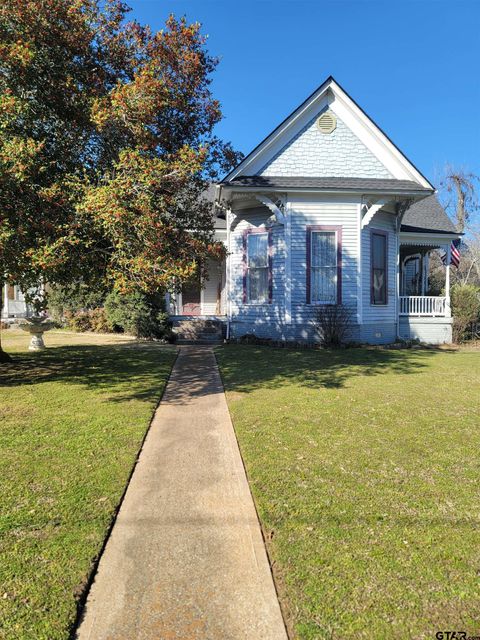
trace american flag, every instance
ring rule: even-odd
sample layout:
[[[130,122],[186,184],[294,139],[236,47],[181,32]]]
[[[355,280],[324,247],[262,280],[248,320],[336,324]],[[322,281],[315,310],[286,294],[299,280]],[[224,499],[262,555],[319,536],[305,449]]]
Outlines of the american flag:
[[[457,247],[454,243],[453,240],[450,247],[450,264],[458,268],[460,261],[460,253]],[[442,261],[445,265],[446,264],[447,256],[447,251],[442,257]]]

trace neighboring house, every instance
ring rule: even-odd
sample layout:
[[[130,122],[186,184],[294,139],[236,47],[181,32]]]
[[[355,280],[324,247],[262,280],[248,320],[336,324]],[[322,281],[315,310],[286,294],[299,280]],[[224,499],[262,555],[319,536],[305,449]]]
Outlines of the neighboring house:
[[[21,318],[28,317],[31,313],[31,308],[25,301],[24,295],[20,288],[16,285],[6,284],[1,291],[2,299],[2,304],[1,319],[5,320],[10,319]]]
[[[351,309],[351,340],[372,343],[389,343],[399,338],[415,338],[434,344],[452,341],[449,287],[449,257],[451,242],[459,237],[454,227],[435,197],[433,186],[336,82],[330,77],[239,164],[216,188],[216,237],[225,243],[228,254],[223,264],[209,264],[209,281],[185,286],[180,294],[169,299],[170,311],[177,321],[203,317],[224,322],[229,336],[236,338],[248,333],[277,340],[313,341],[316,337],[314,322],[316,309],[323,305],[343,304]],[[438,249],[447,252],[444,296],[430,295],[428,279],[428,255]]]

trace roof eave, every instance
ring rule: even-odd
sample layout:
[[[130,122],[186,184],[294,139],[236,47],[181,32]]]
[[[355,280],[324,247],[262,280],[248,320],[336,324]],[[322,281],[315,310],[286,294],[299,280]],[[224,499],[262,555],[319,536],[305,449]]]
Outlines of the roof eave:
[[[417,227],[410,225],[401,225],[400,232],[402,234],[415,234],[419,233],[424,234],[432,234],[430,235],[440,234],[443,236],[450,236],[453,238],[459,238],[465,234],[448,230],[433,229],[427,228]]]
[[[219,184],[223,189],[238,192],[276,192],[280,191],[285,192],[294,192],[299,193],[303,192],[320,193],[344,193],[364,195],[373,194],[382,194],[406,196],[419,196],[426,197],[434,193],[434,189],[402,190],[379,188],[361,189],[357,187],[350,188],[346,187],[290,187],[278,185],[279,186],[253,186],[237,185],[223,182]]]
[[[452,239],[452,240],[461,238],[465,234],[455,232],[440,230],[426,229],[418,228],[414,230],[413,228],[406,230],[401,227],[400,230],[400,236],[405,238],[420,235],[424,237],[433,238],[436,236],[440,236],[446,239]]]

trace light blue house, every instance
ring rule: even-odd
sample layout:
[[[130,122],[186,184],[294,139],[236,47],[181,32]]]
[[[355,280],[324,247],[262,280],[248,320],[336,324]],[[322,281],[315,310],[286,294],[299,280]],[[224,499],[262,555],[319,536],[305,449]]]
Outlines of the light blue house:
[[[316,308],[323,305],[343,304],[351,310],[351,340],[372,343],[390,343],[399,338],[417,338],[425,342],[437,344],[451,341],[451,318],[449,293],[450,247],[458,234],[434,195],[434,187],[338,84],[330,77],[240,163],[216,188],[214,196],[217,215],[217,238],[226,244],[228,255],[224,264],[210,264],[209,279],[202,285],[190,285],[170,300],[171,312],[178,319],[216,319],[224,323],[229,337],[236,338],[248,333],[280,340],[311,341],[316,339],[314,321]],[[428,274],[429,253],[439,249],[447,253],[444,295],[430,295]]]

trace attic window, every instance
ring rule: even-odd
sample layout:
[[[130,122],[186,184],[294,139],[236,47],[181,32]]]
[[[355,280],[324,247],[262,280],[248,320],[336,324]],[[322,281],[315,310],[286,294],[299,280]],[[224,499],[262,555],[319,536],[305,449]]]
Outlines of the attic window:
[[[319,117],[317,121],[317,125],[320,131],[324,134],[331,134],[335,130],[337,122],[335,116],[330,112],[326,112]]]

